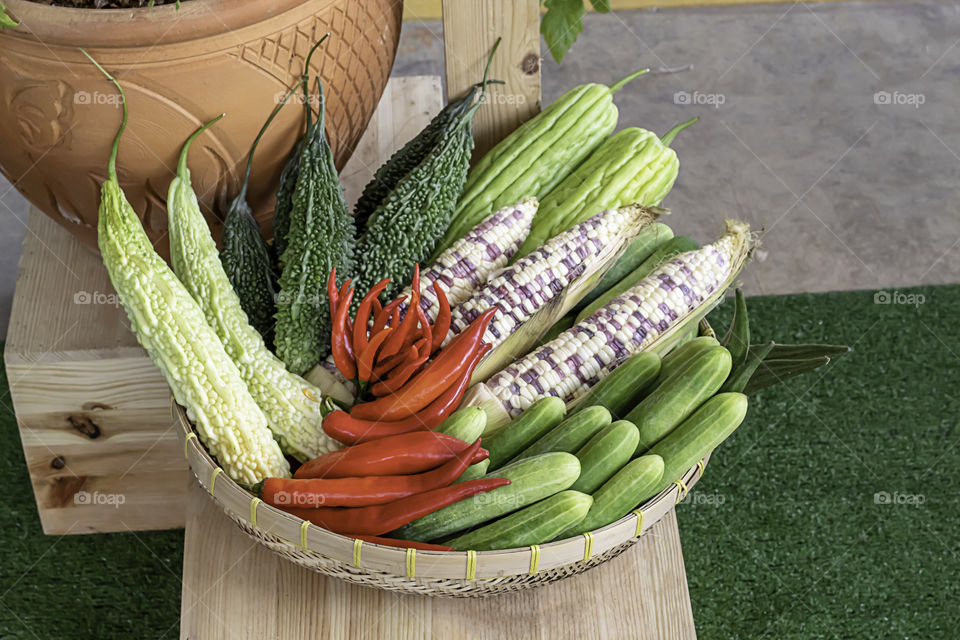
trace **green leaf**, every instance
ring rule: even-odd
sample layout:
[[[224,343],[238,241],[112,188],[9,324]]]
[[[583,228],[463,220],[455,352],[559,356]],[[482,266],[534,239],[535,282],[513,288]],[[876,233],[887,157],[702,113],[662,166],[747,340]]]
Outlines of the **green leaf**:
[[[0,29],[7,28],[13,28],[18,27],[19,23],[12,19],[6,12],[6,7],[0,2]]]
[[[608,13],[611,9],[610,4],[610,0],[589,0],[594,10],[599,13]]]
[[[586,11],[583,0],[547,0],[543,3],[547,10],[541,21],[540,30],[555,61],[559,63],[582,31],[583,25],[583,17]]]

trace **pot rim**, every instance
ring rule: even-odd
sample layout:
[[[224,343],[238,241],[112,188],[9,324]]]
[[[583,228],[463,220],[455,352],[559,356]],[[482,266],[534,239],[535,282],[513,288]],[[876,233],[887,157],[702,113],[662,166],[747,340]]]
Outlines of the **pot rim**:
[[[328,4],[336,0],[258,0],[254,2],[238,2],[234,0],[190,0],[183,2],[178,10],[175,4],[127,9],[93,9],[47,5],[27,0],[4,0],[9,14],[21,24],[17,28],[4,30],[2,34],[44,44],[71,47],[117,47],[150,48],[227,34],[273,19],[279,15],[304,4]],[[235,33],[238,41],[246,40],[241,34]]]

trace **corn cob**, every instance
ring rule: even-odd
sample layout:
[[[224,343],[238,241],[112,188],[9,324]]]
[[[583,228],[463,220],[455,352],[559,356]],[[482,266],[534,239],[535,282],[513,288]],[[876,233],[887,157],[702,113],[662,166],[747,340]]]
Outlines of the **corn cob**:
[[[535,198],[527,198],[518,204],[502,208],[490,215],[440,255],[432,265],[421,272],[421,307],[432,321],[436,318],[439,307],[433,284],[439,282],[451,306],[455,307],[466,301],[476,290],[484,285],[491,274],[505,266],[517,250],[529,231],[531,223],[539,205]],[[408,286],[401,294],[409,296],[411,292]]]
[[[480,405],[497,421],[502,422],[506,415],[514,417],[545,395],[556,395],[568,403],[574,402],[630,356],[641,351],[655,350],[684,328],[704,315],[732,282],[749,257],[751,241],[748,225],[728,220],[726,233],[715,243],[681,255],[667,263],[635,286],[549,343],[506,368],[473,392],[470,404]]]
[[[532,347],[543,333],[591,289],[640,231],[657,217],[659,211],[635,205],[615,209],[608,209],[556,236],[530,255],[493,275],[484,287],[452,311],[451,330],[447,340],[464,330],[483,312],[496,305],[499,309],[483,337],[494,348],[475,371],[473,382],[481,381]]]

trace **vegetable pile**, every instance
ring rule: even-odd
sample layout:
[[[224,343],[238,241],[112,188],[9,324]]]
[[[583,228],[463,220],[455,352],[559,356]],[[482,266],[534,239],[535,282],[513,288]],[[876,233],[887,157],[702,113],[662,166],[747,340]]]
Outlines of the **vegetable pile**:
[[[218,251],[192,190],[187,162],[190,144],[220,117],[206,124],[186,140],[169,194],[171,270],[155,252],[117,182],[116,157],[128,110],[114,141],[102,194],[98,233],[103,260],[136,334],[196,426],[198,437],[230,477],[273,506],[336,533],[381,544],[435,550],[487,550],[539,544],[587,533],[613,523],[682,478],[736,429],[746,417],[749,393],[821,366],[849,349],[839,346],[752,344],[745,298],[737,289],[733,322],[721,341],[701,322],[732,288],[758,242],[745,223],[727,219],[722,235],[702,247],[689,237],[674,236],[659,205],[675,183],[680,164],[669,143],[691,120],[661,136],[632,127],[611,135],[618,121],[612,95],[642,70],[609,87],[597,84],[577,86],[502,141],[470,170],[471,122],[491,81],[486,77],[442,111],[375,174],[352,213],[346,205],[323,128],[323,89],[315,82],[320,108],[316,120],[307,98],[306,132],[293,151],[278,184],[272,245],[265,242],[245,200],[253,150],[282,104],[272,111],[251,147],[246,176],[226,215],[222,253]],[[308,61],[297,89],[309,92]]]

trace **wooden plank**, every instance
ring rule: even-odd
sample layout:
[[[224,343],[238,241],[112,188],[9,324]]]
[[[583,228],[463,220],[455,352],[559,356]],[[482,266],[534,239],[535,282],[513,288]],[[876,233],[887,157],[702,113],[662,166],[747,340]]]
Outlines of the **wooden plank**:
[[[679,640],[696,638],[675,515],[671,512],[623,555],[581,575],[528,591],[490,598],[454,599],[404,595],[355,585],[302,568],[274,554],[242,532],[222,512],[196,482],[188,491],[181,612],[181,639],[237,640],[258,638],[297,639],[369,638],[403,640],[472,638],[477,640],[507,638],[641,638]]]
[[[491,85],[487,101],[479,110],[473,124],[476,146],[473,158],[478,157],[521,124],[540,111],[541,94],[539,16],[536,1],[504,2],[500,0],[443,0],[443,18],[447,88],[448,99],[460,96],[481,79],[486,62],[498,37],[503,38],[491,65],[490,77],[504,81],[506,85]]]

